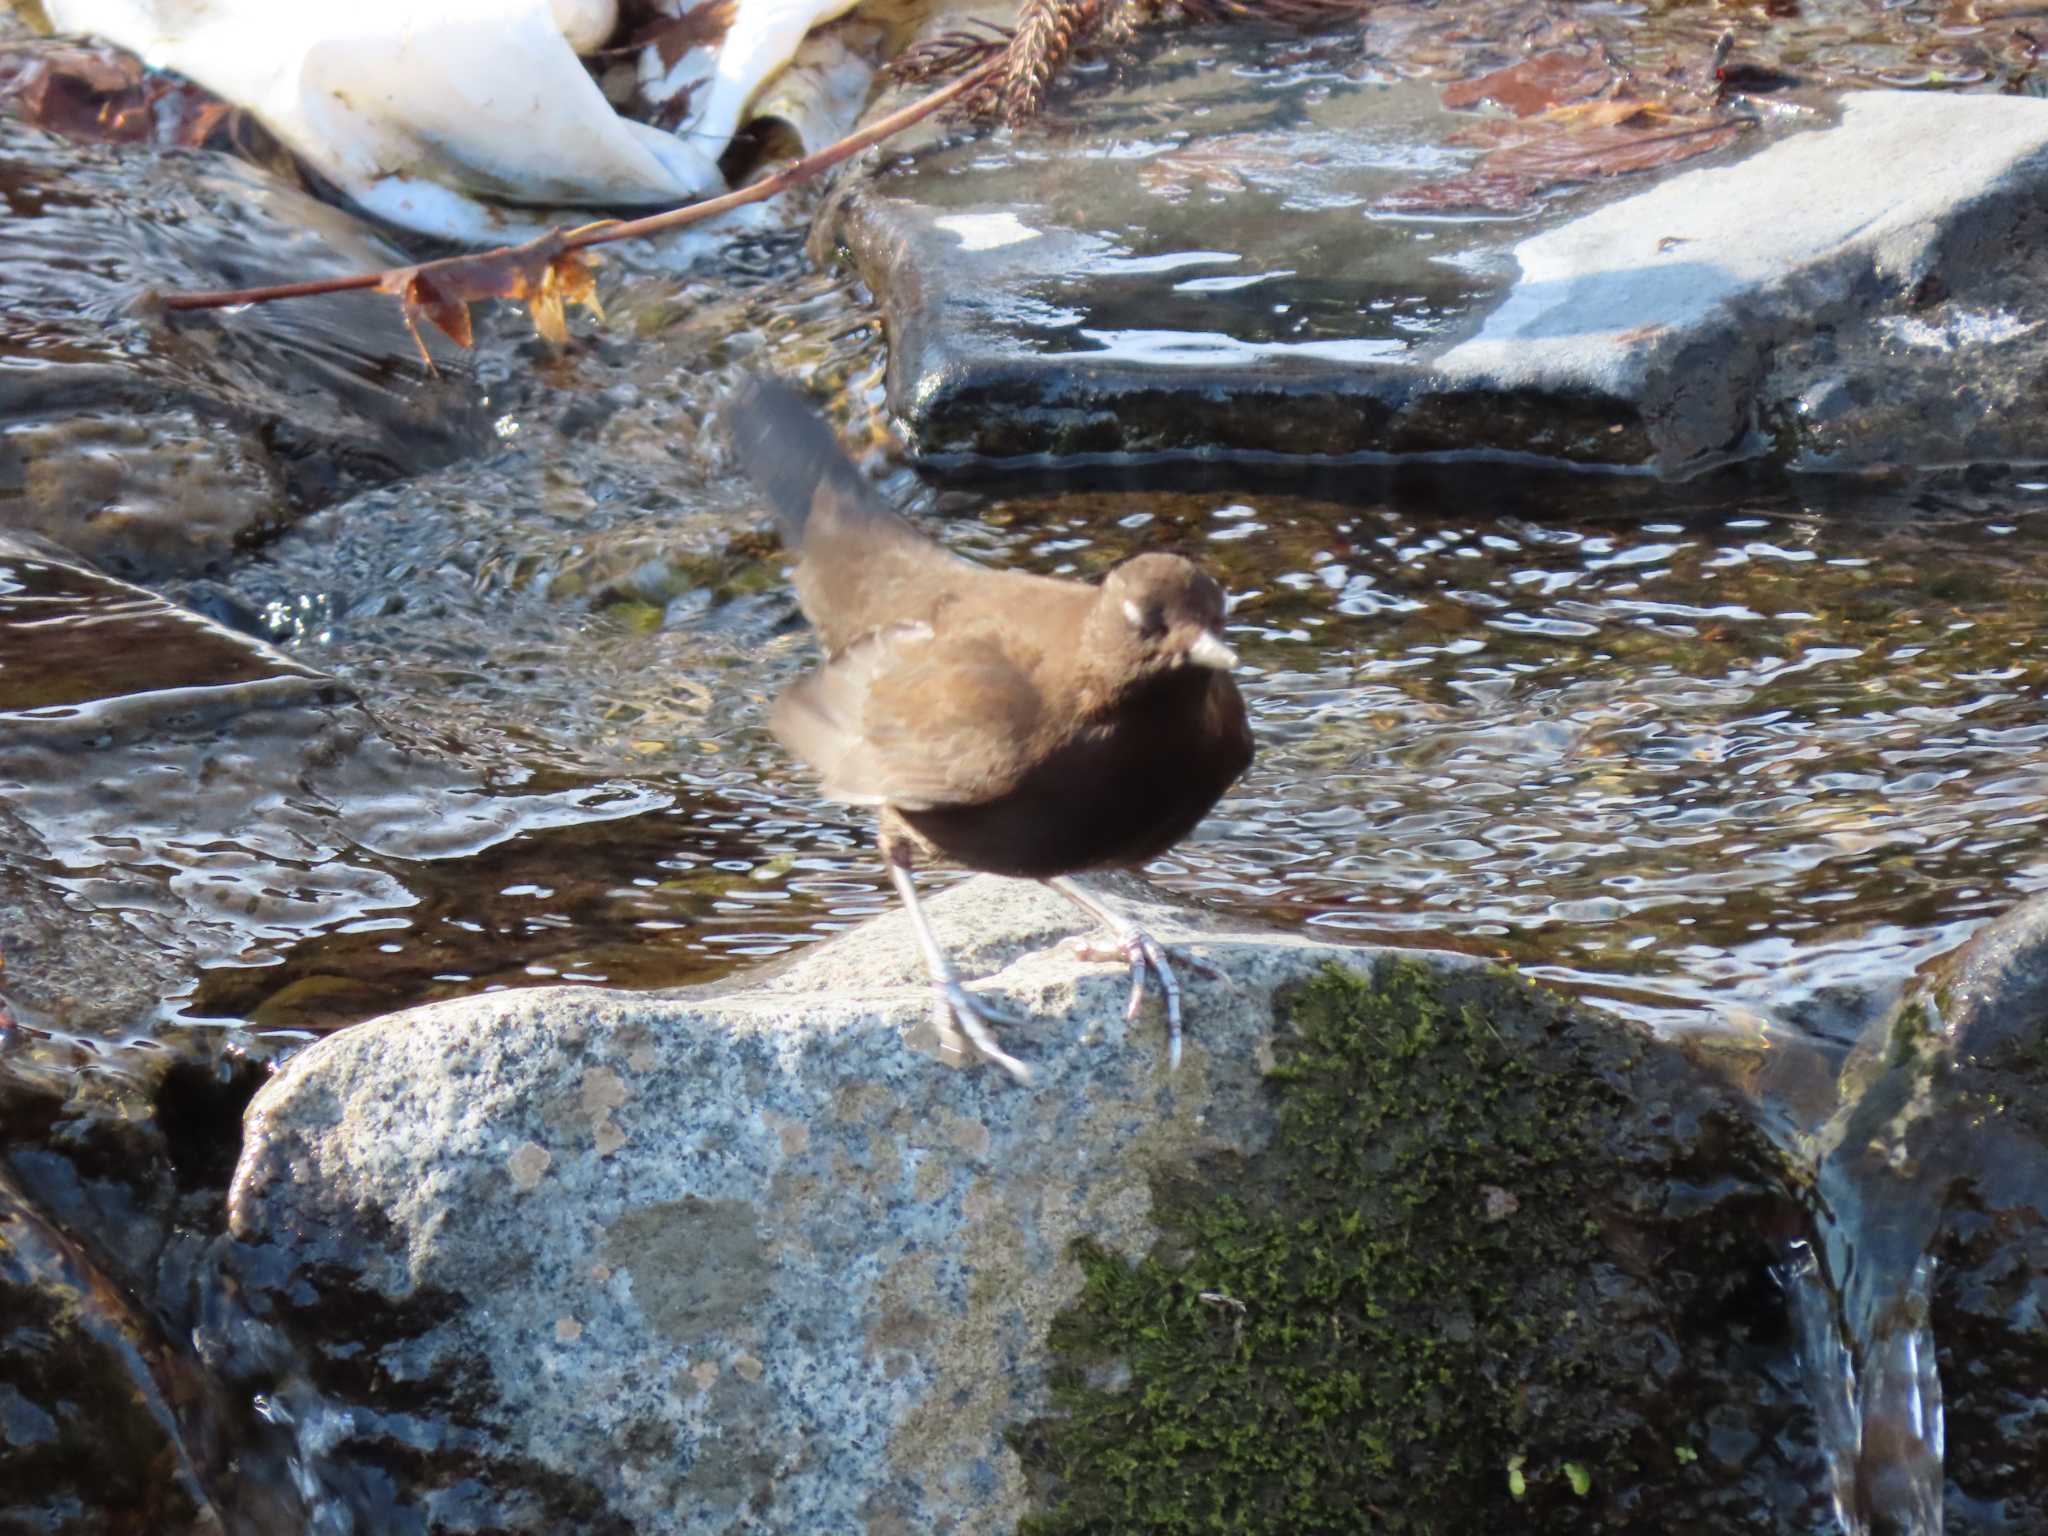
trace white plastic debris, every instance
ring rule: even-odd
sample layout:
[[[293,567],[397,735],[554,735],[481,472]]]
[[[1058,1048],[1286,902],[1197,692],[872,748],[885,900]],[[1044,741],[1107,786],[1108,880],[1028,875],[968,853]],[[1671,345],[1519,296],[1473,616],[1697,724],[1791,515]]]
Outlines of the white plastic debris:
[[[44,0],[49,21],[58,31],[93,35],[134,52],[154,67],[175,71],[252,114],[305,161],[369,212],[407,228],[453,240],[489,244],[528,237],[562,220],[556,209],[671,207],[724,189],[717,162],[754,93],[788,60],[811,25],[848,8],[854,0],[740,0],[716,69],[716,87],[680,137],[617,115],[576,55],[608,42],[617,22],[617,0],[58,0]]]
[[[680,98],[688,99],[677,134],[716,157],[730,140],[761,86],[794,56],[809,30],[850,10],[858,0],[735,0],[733,17],[719,47],[695,46],[665,66],[659,47],[649,44],[638,59],[642,95],[658,109]],[[706,0],[658,0],[661,11],[676,17]]]
[[[553,0],[551,8],[555,22],[571,51],[579,55],[591,53],[608,42],[618,23],[618,8],[615,0]]]

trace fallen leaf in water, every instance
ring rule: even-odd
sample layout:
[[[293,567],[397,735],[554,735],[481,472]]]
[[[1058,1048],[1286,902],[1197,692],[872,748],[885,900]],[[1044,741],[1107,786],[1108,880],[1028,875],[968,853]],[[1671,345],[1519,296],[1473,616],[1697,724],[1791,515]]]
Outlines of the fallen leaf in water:
[[[565,305],[579,304],[602,316],[593,275],[598,258],[587,252],[564,249],[564,234],[559,229],[523,245],[386,272],[377,288],[400,299],[404,320],[428,370],[435,369],[420,329],[422,319],[466,349],[474,343],[469,303],[498,297],[526,304],[539,333],[557,345],[567,341]]]
[[[1559,106],[1541,114],[1540,121],[1555,126],[1578,129],[1612,126],[1628,122],[1650,123],[1671,116],[1667,110],[1655,104],[1627,98],[1611,98]]]
[[[1598,49],[1588,47],[1547,51],[1507,67],[1445,87],[1441,97],[1444,107],[1457,111],[1471,108],[1490,100],[1518,117],[1530,117],[1557,106],[1598,96],[1619,78]]]
[[[1679,161],[1719,148],[1733,140],[1743,130],[1740,122],[1680,118],[1659,126],[1639,127],[1626,124],[1602,125],[1542,136],[1496,150],[1484,157],[1475,169],[1483,173],[1526,176],[1542,186],[1593,180]]]
[[[1197,140],[1166,151],[1139,165],[1138,181],[1148,192],[1178,202],[1198,188],[1221,194],[1248,190],[1260,176],[1284,181],[1315,160],[1287,147],[1287,139],[1256,134],[1230,134]]]
[[[1380,211],[1423,213],[1446,212],[1486,212],[1508,214],[1522,212],[1530,206],[1537,191],[1525,176],[1468,173],[1432,181],[1385,195],[1373,204]]]
[[[1743,131],[1743,122],[1708,118],[1676,118],[1645,124],[1641,111],[1618,123],[1589,119],[1589,125],[1546,123],[1541,119],[1504,127],[1519,131],[1499,135],[1505,139],[1463,174],[1415,186],[1379,199],[1375,206],[1387,212],[1477,211],[1507,213],[1525,210],[1545,191],[1564,184],[1596,180],[1684,160],[1723,147]]]

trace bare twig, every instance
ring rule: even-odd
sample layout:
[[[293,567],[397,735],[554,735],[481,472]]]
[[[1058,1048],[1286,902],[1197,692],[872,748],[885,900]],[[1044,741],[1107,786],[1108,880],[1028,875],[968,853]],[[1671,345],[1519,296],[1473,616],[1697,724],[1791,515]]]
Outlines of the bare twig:
[[[950,83],[847,137],[743,189],[634,221],[602,220],[570,231],[552,230],[537,240],[408,267],[310,281],[226,291],[176,293],[162,297],[162,308],[175,311],[227,308],[284,299],[368,289],[410,293],[437,325],[443,320],[420,295],[447,294],[464,303],[478,284],[470,281],[480,264],[498,263],[522,269],[545,255],[550,262],[590,246],[666,233],[778,195],[907,128],[951,103],[979,117],[1002,116],[1014,124],[1038,113],[1049,87],[1077,46],[1104,29],[1114,32],[1131,26],[1136,14],[1172,9],[1193,22],[1259,22],[1311,30],[1358,17],[1373,0],[1022,0],[1014,34],[992,26],[984,33],[957,31],[930,39],[905,53],[894,68],[899,79],[919,82],[963,70]]]
[[[713,218],[732,209],[768,199],[835,166],[925,118],[992,78],[1001,61],[994,58],[945,86],[753,184],[721,196],[639,219],[597,221],[565,234],[551,230],[541,241],[559,240],[562,252],[574,251],[606,243],[664,233]],[[430,282],[438,272],[475,266],[482,259],[518,251],[522,247],[510,246],[419,265],[312,281],[226,291],[176,293],[162,297],[163,308],[176,311],[228,308],[282,299],[378,288],[399,272],[426,276]]]

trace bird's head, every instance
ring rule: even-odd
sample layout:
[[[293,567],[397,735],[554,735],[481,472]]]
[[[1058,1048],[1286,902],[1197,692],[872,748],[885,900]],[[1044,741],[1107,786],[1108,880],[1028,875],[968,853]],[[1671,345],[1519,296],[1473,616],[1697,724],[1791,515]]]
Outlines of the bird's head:
[[[1217,583],[1186,558],[1168,553],[1141,554],[1114,568],[1103,583],[1083,641],[1091,660],[1099,667],[1137,680],[1187,666],[1229,672],[1238,658],[1221,637],[1226,602]]]

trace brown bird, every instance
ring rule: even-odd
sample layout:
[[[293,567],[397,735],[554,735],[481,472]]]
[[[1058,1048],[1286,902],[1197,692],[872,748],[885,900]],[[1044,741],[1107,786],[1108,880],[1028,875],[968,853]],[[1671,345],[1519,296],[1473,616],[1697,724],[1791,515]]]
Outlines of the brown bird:
[[[1145,864],[1188,835],[1250,763],[1254,750],[1243,700],[1229,674],[1237,659],[1220,635],[1226,605],[1219,585],[1184,557],[1144,553],[1117,566],[1100,585],[987,568],[947,551],[886,505],[799,396],[775,381],[748,380],[727,408],[724,421],[740,460],[771,502],[784,545],[796,554],[795,591],[828,656],[778,698],[770,723],[787,748],[819,774],[830,799],[878,807],[882,854],[912,920],[935,990],[942,1039],[963,1034],[979,1055],[1027,1081],[1028,1069],[1000,1048],[987,1024],[1009,1022],[962,986],[921,912],[911,872],[921,858],[1045,882],[1115,932],[1114,950],[1082,953],[1129,962],[1133,985],[1127,1017],[1136,1016],[1150,970],[1166,1002],[1172,1064],[1181,1053],[1181,996],[1165,947],[1066,878],[1079,871]]]

